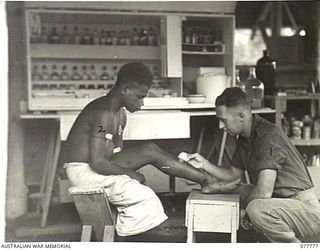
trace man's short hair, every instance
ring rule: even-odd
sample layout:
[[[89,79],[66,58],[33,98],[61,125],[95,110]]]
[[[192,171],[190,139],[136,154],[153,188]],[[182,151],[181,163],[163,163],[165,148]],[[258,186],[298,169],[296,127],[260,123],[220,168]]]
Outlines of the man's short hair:
[[[150,70],[145,64],[138,62],[131,62],[122,66],[118,72],[116,85],[135,82],[142,86],[145,86],[150,87],[152,83],[153,79],[153,78],[152,74]]]
[[[251,106],[251,100],[250,98],[241,88],[237,87],[232,87],[230,88],[226,88],[221,95],[217,97],[215,102],[215,106],[221,106],[223,105],[229,108],[231,108],[239,106],[243,106],[247,108],[250,108]]]

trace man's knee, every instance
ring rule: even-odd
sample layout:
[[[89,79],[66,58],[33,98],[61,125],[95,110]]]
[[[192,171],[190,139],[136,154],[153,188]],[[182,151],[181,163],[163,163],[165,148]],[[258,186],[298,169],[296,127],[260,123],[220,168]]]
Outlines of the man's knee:
[[[263,219],[263,213],[264,215],[268,206],[268,200],[262,199],[254,199],[256,200],[252,200],[247,206],[246,211],[252,223],[257,222]]]

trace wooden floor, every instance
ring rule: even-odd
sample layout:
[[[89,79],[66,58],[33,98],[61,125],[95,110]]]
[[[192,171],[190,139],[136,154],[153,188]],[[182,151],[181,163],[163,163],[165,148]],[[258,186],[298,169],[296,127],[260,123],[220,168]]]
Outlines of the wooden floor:
[[[7,221],[6,226],[6,233],[5,238],[6,242],[75,242],[80,240],[81,225],[74,204],[68,203],[66,204],[56,204],[51,207],[48,220],[48,226],[45,228],[40,228],[40,216],[36,217],[31,214],[22,217],[13,221]],[[160,196],[166,212],[169,218],[166,222],[165,226],[161,226],[155,230],[139,235],[128,237],[120,237],[116,236],[116,241],[137,242],[166,242],[175,243],[186,242],[187,230],[184,225],[185,207],[185,202],[188,195],[181,195],[177,196]],[[230,234],[206,233],[197,233],[197,242],[224,243],[230,242]],[[257,242],[268,242],[265,238],[254,231],[245,231],[241,229],[238,232],[238,242],[256,243]]]

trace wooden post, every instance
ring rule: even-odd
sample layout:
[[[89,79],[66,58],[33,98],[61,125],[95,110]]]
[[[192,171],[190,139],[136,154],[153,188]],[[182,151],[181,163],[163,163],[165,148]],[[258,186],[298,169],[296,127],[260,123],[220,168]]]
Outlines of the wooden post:
[[[282,5],[284,5],[280,2],[274,2],[275,8],[275,18],[274,27],[272,27],[272,36],[279,36],[281,35],[282,19]]]
[[[317,13],[316,20],[316,30],[317,34],[316,35],[317,39],[316,52],[317,50],[316,61],[317,76],[319,83],[320,81],[320,48],[320,30],[319,32],[320,26],[320,2],[317,2],[316,5],[317,10],[316,13]]]
[[[23,137],[23,126],[21,121],[19,118],[19,102],[26,92],[25,89],[25,73],[23,69],[25,69],[25,53],[23,43],[24,38],[23,33],[23,3],[17,2],[7,2],[7,19],[8,23],[9,45],[9,110],[8,147],[8,164],[7,175],[6,198],[6,218],[13,219],[18,217],[27,212],[27,187],[25,186],[23,154],[23,146],[24,142]]]

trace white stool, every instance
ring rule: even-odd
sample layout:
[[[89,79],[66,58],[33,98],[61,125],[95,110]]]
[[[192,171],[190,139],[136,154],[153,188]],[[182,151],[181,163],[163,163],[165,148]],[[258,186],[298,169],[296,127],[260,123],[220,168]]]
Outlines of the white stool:
[[[196,241],[195,232],[208,232],[231,233],[231,242],[236,244],[237,238],[237,231],[239,228],[239,194],[203,194],[198,190],[192,190],[186,202],[186,211],[185,224],[187,228],[187,242],[191,243]]]

